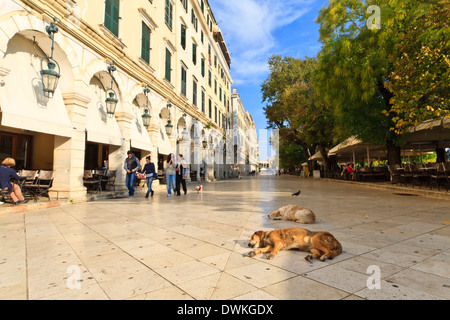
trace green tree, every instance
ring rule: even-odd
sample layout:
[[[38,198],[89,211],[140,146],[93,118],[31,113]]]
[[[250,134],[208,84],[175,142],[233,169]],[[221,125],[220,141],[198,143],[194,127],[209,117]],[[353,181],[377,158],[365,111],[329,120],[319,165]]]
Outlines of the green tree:
[[[397,115],[394,119],[396,132],[401,133],[409,127],[428,119],[441,117],[450,114],[450,108],[449,104],[450,98],[450,30],[449,26],[450,8],[450,1],[432,1],[416,0],[416,7],[405,19],[404,23],[398,25],[401,33],[400,40],[396,45],[396,51],[388,58],[393,65],[387,88],[393,93],[391,113]]]
[[[317,86],[326,104],[333,105],[335,110],[336,122],[339,127],[336,132],[340,135],[355,135],[365,142],[386,144],[389,164],[400,163],[400,150],[401,136],[390,130],[393,126],[396,115],[385,112],[392,109],[391,101],[393,94],[386,86],[389,76],[392,72],[393,68],[389,58],[395,52],[395,45],[400,41],[395,22],[408,13],[408,6],[412,6],[411,2],[399,0],[377,0],[371,1],[349,0],[330,0],[325,7],[321,9],[317,21],[320,25],[320,40],[323,45],[322,50],[319,55],[319,74]],[[372,18],[377,19],[372,10],[368,10],[370,5],[376,5],[379,10],[381,24],[380,28],[370,28]]]
[[[304,155],[308,159],[311,155],[310,149],[314,149],[317,145],[321,151],[326,167],[328,167],[327,147],[331,146],[332,141],[333,119],[332,114],[316,93],[315,82],[315,77],[317,66],[317,60],[313,58],[296,59],[291,57],[283,57],[276,55],[269,59],[270,74],[268,78],[262,85],[263,101],[267,103],[264,109],[269,127],[279,129],[280,142],[287,151],[293,143],[302,146]]]

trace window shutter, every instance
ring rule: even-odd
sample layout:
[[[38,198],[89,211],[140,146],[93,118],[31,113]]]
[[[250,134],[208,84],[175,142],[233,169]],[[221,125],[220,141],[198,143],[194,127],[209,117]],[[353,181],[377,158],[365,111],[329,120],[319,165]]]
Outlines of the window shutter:
[[[170,0],[166,0],[165,15],[165,21],[168,27],[172,30],[172,21],[173,9],[173,5],[171,1]]]
[[[150,63],[150,34],[151,32],[149,27],[143,22],[142,23],[142,39],[141,54],[141,58],[148,63]]]
[[[181,24],[181,46],[184,48],[182,49],[186,49],[186,26],[183,24]]]
[[[116,37],[118,37],[119,31],[119,11],[120,1],[118,0],[106,0],[105,3],[105,19],[104,23],[105,27],[111,31]]]
[[[197,59],[197,46],[194,42],[193,45],[193,61],[194,65],[196,65]]]
[[[170,51],[166,48],[166,55],[165,72],[165,77],[170,83],[171,79],[171,55]]]

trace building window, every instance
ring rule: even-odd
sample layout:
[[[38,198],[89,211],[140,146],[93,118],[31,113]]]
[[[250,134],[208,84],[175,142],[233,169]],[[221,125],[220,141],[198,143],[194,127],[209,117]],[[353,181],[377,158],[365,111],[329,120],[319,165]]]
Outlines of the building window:
[[[202,89],[201,96],[201,100],[202,98],[201,102],[202,108],[202,112],[205,113],[205,93]]]
[[[192,54],[193,64],[196,65],[197,59],[197,44],[193,43],[192,48]]]
[[[186,26],[183,24],[181,24],[181,45],[183,49],[186,49]]]
[[[118,37],[119,33],[119,11],[120,1],[118,0],[106,0],[105,3],[105,19],[104,23],[105,27],[109,30],[117,37]]]
[[[172,0],[166,0],[165,9],[165,22],[171,31],[172,29],[173,11],[173,5],[171,1]]]
[[[209,118],[212,119],[212,102],[210,98],[208,102],[209,106],[208,104],[209,112]]]
[[[205,77],[205,59],[203,58],[201,58],[201,73],[202,77]]]
[[[214,92],[217,96],[217,81],[215,78],[214,83]]]
[[[166,48],[166,52],[165,67],[165,77],[170,83],[171,81],[171,57],[172,55],[170,51]]]
[[[141,53],[141,57],[145,62],[150,63],[150,37],[151,31],[149,27],[143,22],[142,23],[142,36]]]
[[[193,9],[191,9],[191,22],[193,25],[196,31],[197,33],[198,31],[198,21],[197,17],[196,17]]]
[[[212,87],[212,75],[211,70],[208,70],[208,81],[209,87]]]
[[[194,78],[193,83],[193,103],[196,107],[197,105],[197,83]]]
[[[187,12],[188,8],[188,0],[180,0],[182,4],[182,5],[186,12]]]
[[[185,68],[182,65],[181,70],[181,92],[185,97],[186,95],[186,77],[187,77]]]
[[[215,115],[214,122],[217,123],[217,106],[215,106]]]

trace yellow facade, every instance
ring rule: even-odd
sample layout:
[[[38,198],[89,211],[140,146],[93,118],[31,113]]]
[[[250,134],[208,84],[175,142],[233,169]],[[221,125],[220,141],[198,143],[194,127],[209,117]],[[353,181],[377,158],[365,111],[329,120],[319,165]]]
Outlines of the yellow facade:
[[[83,172],[88,162],[97,168],[105,165],[118,171],[118,186],[124,183],[123,161],[129,148],[136,151],[142,159],[151,154],[152,161],[161,166],[164,156],[170,152],[183,153],[191,166],[191,170],[199,172],[201,166],[206,164],[209,177],[223,177],[225,164],[218,164],[227,143],[226,130],[232,123],[230,58],[223,38],[207,0],[110,0],[4,0],[0,6],[0,137],[14,141],[27,141],[32,147],[23,162],[27,168],[55,170],[54,190],[59,192],[60,197],[74,198],[82,196],[86,193],[82,180]],[[51,42],[45,30],[53,21],[60,30],[55,35],[54,57],[60,67],[61,78],[53,98],[41,97],[40,62],[43,57],[50,54]],[[119,100],[113,117],[106,115],[104,111],[106,92],[111,86]],[[151,125],[144,128],[142,116],[147,107],[151,116]],[[173,133],[167,136],[165,128],[169,121],[174,127]],[[168,51],[170,55],[170,80],[167,79]],[[117,70],[108,74],[108,68],[113,63]],[[151,90],[147,96],[143,93],[146,86]],[[190,133],[189,137],[182,137],[183,132]],[[207,141],[208,145],[204,148],[202,141]]]

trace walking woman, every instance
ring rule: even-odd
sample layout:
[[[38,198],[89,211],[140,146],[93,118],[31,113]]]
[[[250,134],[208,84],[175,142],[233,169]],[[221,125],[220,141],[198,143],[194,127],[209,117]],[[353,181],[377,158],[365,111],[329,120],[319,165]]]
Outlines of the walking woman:
[[[166,196],[170,197],[171,195],[171,187],[173,187],[174,193],[176,192],[176,188],[175,186],[176,180],[174,156],[173,154],[169,154],[165,169],[166,176],[167,182],[167,189],[168,195]]]
[[[176,168],[176,184],[177,196],[180,196],[181,192],[181,185],[185,194],[187,193],[187,189],[185,180],[184,175],[184,169],[186,169],[186,164],[183,158],[183,154],[179,154],[177,163]]]
[[[11,179],[19,180],[20,179],[15,170],[10,167],[15,167],[15,160],[12,158],[5,158],[0,167],[0,185],[1,189],[6,189],[10,192],[10,196],[13,202],[13,205],[24,204],[28,202],[28,200],[25,200],[21,191],[19,185],[12,183]]]
[[[151,161],[151,160],[150,156],[147,156],[146,159],[146,163],[143,169],[142,173],[145,173],[146,177],[146,182],[148,189],[145,198],[148,198],[150,193],[153,198],[154,191],[153,191],[151,186],[152,186],[153,179],[157,177],[156,176],[155,166]]]

